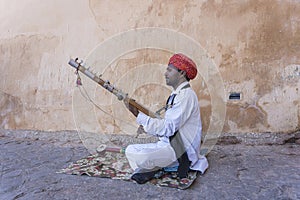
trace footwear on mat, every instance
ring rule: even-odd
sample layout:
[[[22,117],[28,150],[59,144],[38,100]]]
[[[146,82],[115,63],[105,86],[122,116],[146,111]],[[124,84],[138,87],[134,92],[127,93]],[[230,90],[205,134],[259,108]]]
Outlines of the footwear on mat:
[[[136,173],[131,176],[131,179],[135,181],[139,184],[143,184],[147,182],[155,177],[156,171],[152,171],[150,172],[140,173]]]

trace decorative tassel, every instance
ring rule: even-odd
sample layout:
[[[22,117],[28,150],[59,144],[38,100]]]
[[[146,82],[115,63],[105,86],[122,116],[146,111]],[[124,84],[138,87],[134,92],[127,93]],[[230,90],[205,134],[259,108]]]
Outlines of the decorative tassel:
[[[81,86],[82,84],[81,79],[79,75],[78,70],[76,70],[75,73],[77,75],[76,86]]]
[[[82,84],[81,79],[78,75],[77,78],[76,84],[77,86],[81,86]]]

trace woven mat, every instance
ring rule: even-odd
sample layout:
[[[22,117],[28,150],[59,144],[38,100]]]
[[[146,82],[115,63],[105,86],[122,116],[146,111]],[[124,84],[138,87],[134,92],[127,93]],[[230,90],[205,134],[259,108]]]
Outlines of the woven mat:
[[[108,178],[129,181],[134,181],[130,179],[133,171],[130,167],[128,162],[124,154],[112,152],[107,152],[105,151],[100,153],[94,154],[81,159],[71,164],[67,167],[57,172],[57,173],[61,173],[75,175],[86,175],[94,177]],[[182,179],[177,178],[176,172],[166,172],[161,170],[156,173],[154,178],[148,182],[148,183],[163,187],[168,187],[180,189],[185,189],[189,188],[197,177],[197,172],[189,172],[188,178]]]

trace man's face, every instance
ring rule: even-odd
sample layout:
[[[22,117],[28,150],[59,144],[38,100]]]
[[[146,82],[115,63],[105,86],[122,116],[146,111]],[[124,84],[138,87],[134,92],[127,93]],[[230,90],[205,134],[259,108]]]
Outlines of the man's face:
[[[178,72],[178,69],[172,65],[169,65],[166,70],[165,74],[166,84],[173,87],[178,86],[178,83],[180,79],[181,74],[182,73]]]

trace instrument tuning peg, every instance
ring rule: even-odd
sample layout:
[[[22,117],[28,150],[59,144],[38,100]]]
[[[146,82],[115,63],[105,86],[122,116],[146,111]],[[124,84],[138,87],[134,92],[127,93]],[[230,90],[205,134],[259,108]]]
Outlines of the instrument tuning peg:
[[[80,64],[81,62],[82,61],[78,58],[76,58],[75,61]]]

